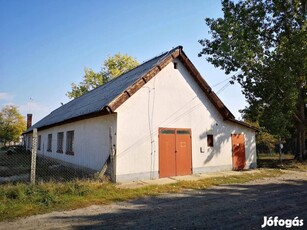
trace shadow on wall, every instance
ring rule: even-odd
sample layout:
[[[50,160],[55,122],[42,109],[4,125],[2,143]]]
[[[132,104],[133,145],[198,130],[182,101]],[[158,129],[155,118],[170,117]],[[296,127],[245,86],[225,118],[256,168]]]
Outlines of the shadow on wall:
[[[178,69],[186,81],[186,82],[196,94],[200,101],[200,106],[206,108],[202,112],[202,119],[205,121],[212,121],[210,127],[206,129],[203,133],[199,135],[199,139],[203,144],[202,148],[206,155],[208,154],[207,158],[205,159],[204,164],[207,164],[212,161],[214,157],[222,153],[222,146],[224,146],[226,142],[228,142],[230,137],[230,133],[226,126],[221,115],[207,97],[203,91],[197,83],[196,83],[194,78],[190,77],[185,77],[191,75],[186,71],[184,67],[180,65]],[[208,147],[206,143],[207,143],[207,135],[213,135],[214,142],[213,140],[213,147]]]
[[[283,184],[277,183],[232,185],[228,185],[202,190],[192,190],[179,194],[168,194],[155,197],[150,197],[99,207],[95,206],[95,210],[89,211],[85,209],[77,215],[65,214],[67,215],[54,215],[45,220],[51,223],[55,223],[56,228],[58,224],[63,223],[71,225],[71,229],[77,230],[82,229],[259,229],[264,221],[264,216],[277,216],[282,219],[292,219],[299,215],[299,219],[307,220],[307,210],[303,204],[307,204],[307,197],[300,194],[307,192],[307,181],[299,180],[285,180]],[[274,206],[269,207],[267,203],[273,203]]]
[[[209,154],[205,160],[204,163],[205,164],[209,163],[214,157],[222,153],[222,148],[221,150],[222,145],[226,145],[224,144],[230,140],[231,134],[227,131],[223,121],[218,121],[211,124],[210,128],[203,133],[199,136],[200,140],[204,140],[202,141],[207,144],[205,150],[207,155],[208,152]],[[213,135],[213,147],[208,147],[207,142],[208,135]],[[228,153],[231,154],[231,153],[232,152]]]
[[[231,124],[230,122],[224,121],[218,121],[211,124],[210,128],[199,136],[200,140],[207,142],[207,135],[212,134],[214,139],[213,143],[213,147],[208,147],[204,150],[209,154],[203,164],[207,164],[212,161],[213,158],[223,153],[223,151],[227,151],[226,156],[232,157],[232,149],[231,134],[242,134],[242,128],[238,129],[235,124]],[[255,141],[253,138],[253,135],[249,135],[249,132],[244,131],[245,135],[244,134],[245,142],[245,153],[247,166],[249,167],[250,164],[256,162],[256,153],[253,154]],[[234,127],[231,130],[230,127]],[[228,146],[226,146],[228,141]],[[221,147],[224,146],[224,149]]]
[[[245,146],[246,154],[245,152],[246,159],[246,163],[249,164],[248,167],[250,166],[250,164],[254,163],[256,164],[251,166],[253,167],[256,167],[257,158],[256,149],[256,143],[255,136],[257,135],[251,136],[253,135],[245,135]]]

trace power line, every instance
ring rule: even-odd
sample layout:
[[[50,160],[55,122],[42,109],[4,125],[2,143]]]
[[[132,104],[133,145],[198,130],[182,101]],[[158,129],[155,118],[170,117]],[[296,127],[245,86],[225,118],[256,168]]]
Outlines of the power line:
[[[215,84],[216,85],[211,86],[211,88],[213,88],[225,82],[230,80],[232,77],[230,77],[222,81]]]
[[[227,88],[227,87],[231,85],[231,83],[229,82],[227,83],[215,93],[218,95],[219,94]]]

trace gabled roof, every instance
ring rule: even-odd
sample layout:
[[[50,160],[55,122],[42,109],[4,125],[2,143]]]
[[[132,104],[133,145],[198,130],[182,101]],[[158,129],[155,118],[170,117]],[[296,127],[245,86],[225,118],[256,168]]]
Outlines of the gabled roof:
[[[236,121],[233,115],[216,95],[191,62],[184,53],[181,46],[179,46],[146,62],[127,72],[105,84],[71,101],[55,110],[38,122],[29,128],[25,133],[32,132],[34,128],[45,129],[54,126],[105,114],[108,114],[113,112],[147,82],[151,79],[175,58],[179,58],[207,96],[211,102],[220,113],[225,120]],[[240,124],[252,129],[254,129],[247,124],[240,122]]]

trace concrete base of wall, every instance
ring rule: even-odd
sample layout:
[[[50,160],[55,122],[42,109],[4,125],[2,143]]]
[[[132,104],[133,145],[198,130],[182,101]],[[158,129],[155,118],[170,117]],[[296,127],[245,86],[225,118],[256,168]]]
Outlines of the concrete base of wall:
[[[137,173],[128,174],[116,175],[116,182],[122,183],[120,182],[129,182],[143,180],[155,179],[159,178],[158,170],[153,172],[149,172]]]
[[[151,172],[135,173],[130,174],[116,175],[116,182],[122,183],[123,182],[129,182],[143,180],[155,179],[159,178],[158,170],[154,172]],[[197,168],[193,168],[193,174],[204,173],[214,172],[225,171],[231,171],[232,169],[232,165],[224,165],[222,166],[214,166]]]
[[[257,163],[255,162],[251,162],[253,163],[250,163],[249,167],[246,168],[250,169],[254,169],[257,168]]]
[[[154,172],[151,172],[135,173],[130,174],[116,175],[116,182],[122,183],[124,182],[128,182],[144,180],[155,179],[159,178],[158,170]],[[205,167],[193,168],[193,174],[208,173],[226,171],[231,171],[232,169],[232,165],[222,165],[218,166],[211,166]],[[247,167],[245,168],[248,169],[252,169],[257,167],[257,164],[254,162]]]
[[[202,173],[218,172],[221,171],[231,171],[232,169],[232,165],[223,165],[219,166],[212,166],[206,167],[194,168],[193,170],[193,174]],[[246,165],[245,169],[253,169],[257,168],[257,163],[255,162],[253,162],[248,165]]]
[[[209,166],[205,167],[193,168],[193,174],[204,173],[218,172],[223,171],[231,171],[232,169],[232,165],[221,165],[219,166]]]

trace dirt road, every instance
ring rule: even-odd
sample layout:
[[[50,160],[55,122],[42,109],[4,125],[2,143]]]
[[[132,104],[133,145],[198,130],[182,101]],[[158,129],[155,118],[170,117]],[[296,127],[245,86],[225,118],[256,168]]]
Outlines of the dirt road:
[[[162,195],[158,197],[150,197],[142,199],[102,206],[92,206],[87,208],[70,211],[60,212],[55,212],[48,214],[34,216],[17,220],[13,222],[0,222],[0,229],[261,229],[264,216],[277,216],[284,219],[292,219],[297,217],[304,220],[304,226],[300,227],[293,227],[299,229],[306,229],[307,225],[307,172],[289,172],[277,178],[270,178],[258,180],[243,184],[219,186],[204,190],[199,191],[195,190],[187,190],[183,193]],[[273,227],[267,227],[264,229],[277,229]]]

